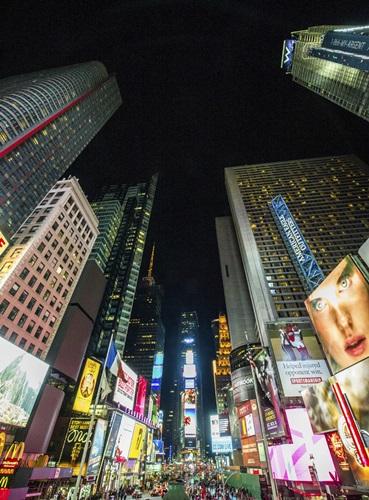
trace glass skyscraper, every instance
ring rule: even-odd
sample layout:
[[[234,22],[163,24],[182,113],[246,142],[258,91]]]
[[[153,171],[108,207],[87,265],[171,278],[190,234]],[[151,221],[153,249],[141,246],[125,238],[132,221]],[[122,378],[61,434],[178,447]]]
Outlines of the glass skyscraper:
[[[346,26],[326,26],[315,26],[302,30],[292,32],[292,38],[285,41],[282,56],[282,64],[287,73],[291,73],[293,80],[303,86],[366,120],[369,120],[369,60],[367,56],[369,40],[369,26],[350,27]]]
[[[221,414],[226,410],[227,406],[226,400],[227,398],[227,391],[231,383],[231,372],[230,355],[232,346],[226,316],[220,313],[218,319],[212,321],[212,329],[216,346],[216,358],[213,362],[213,370],[214,384],[217,408],[217,413]]]
[[[304,303],[306,293],[273,218],[270,206],[271,200],[279,194],[283,196],[289,208],[324,274],[328,274],[346,254],[357,251],[361,245],[367,238],[369,230],[369,187],[368,166],[352,155],[298,160],[274,163],[268,163],[227,168],[225,175],[229,201],[259,333],[266,338],[264,327],[265,322],[288,318],[308,318]]]
[[[98,218],[103,223],[99,226],[100,234],[91,255],[104,269],[104,274],[108,281],[90,344],[90,351],[100,356],[106,352],[111,334],[121,355],[123,355],[137,285],[139,276],[144,248],[156,190],[158,176],[156,173],[148,183],[140,183],[134,186],[120,185],[112,185],[103,188],[100,194],[92,205]]]
[[[103,64],[96,61],[6,78],[0,81],[0,229],[10,238],[26,218],[121,104],[121,97],[115,77],[109,76]]]

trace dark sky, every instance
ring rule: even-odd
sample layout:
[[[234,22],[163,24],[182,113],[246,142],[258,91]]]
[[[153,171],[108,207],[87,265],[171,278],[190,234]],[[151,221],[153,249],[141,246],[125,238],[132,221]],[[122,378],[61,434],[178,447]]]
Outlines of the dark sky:
[[[157,243],[156,276],[166,289],[165,315],[168,337],[168,354],[172,354],[175,344],[177,314],[182,310],[197,310],[200,318],[206,410],[214,404],[210,395],[210,322],[224,306],[214,227],[214,217],[228,214],[223,177],[223,167],[240,164],[283,160],[354,152],[369,163],[368,129],[369,124],[295,84],[279,69],[282,41],[291,31],[318,24],[369,24],[369,8],[365,7],[366,2],[298,0],[224,0],[164,1],[140,0],[9,2],[1,7],[0,28],[0,77],[96,59],[102,61],[111,73],[116,73],[124,104],[77,160],[71,171],[90,195],[103,182],[135,182],[145,180],[157,170],[161,176],[151,236]]]

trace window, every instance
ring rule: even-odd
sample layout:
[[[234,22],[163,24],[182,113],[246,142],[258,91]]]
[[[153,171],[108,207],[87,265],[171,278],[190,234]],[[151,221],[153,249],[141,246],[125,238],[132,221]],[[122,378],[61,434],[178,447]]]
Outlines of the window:
[[[49,260],[52,254],[50,250],[48,250],[44,256],[44,258],[47,262]]]
[[[57,278],[55,277],[54,276],[51,280],[50,285],[51,288],[54,288],[57,282]]]
[[[48,300],[48,299],[50,296],[51,292],[48,290],[46,290],[43,296],[43,300],[46,300],[44,301]]]
[[[46,344],[48,339],[48,335],[45,335],[42,339],[42,343]]]
[[[52,244],[53,245],[51,245],[54,250],[58,245],[58,240],[55,239]]]
[[[27,298],[29,294],[27,291],[28,290],[23,290],[23,291],[20,295],[18,299],[21,304],[24,304],[27,299]]]
[[[59,312],[60,312],[60,311],[62,308],[63,304],[62,302],[58,302],[58,304],[56,308],[56,311]]]
[[[31,310],[32,310],[36,302],[36,299],[35,298],[31,298],[27,306],[28,309]],[[28,295],[28,292],[27,293]]]
[[[57,263],[57,259],[54,257],[52,260],[51,264],[54,269]]]
[[[1,337],[5,337],[8,331],[8,328],[5,326],[0,326],[0,335]]]
[[[63,247],[60,247],[58,250],[57,254],[59,255],[57,256],[61,256],[62,255],[64,251]]]
[[[17,341],[18,335],[14,332],[12,332],[12,333],[9,340],[14,343],[15,343],[16,339]]]
[[[36,293],[40,294],[44,288],[44,286],[41,282],[37,287],[36,289]]]
[[[27,341],[25,338],[22,338],[19,343],[18,346],[19,347],[23,349],[24,348]]]
[[[8,316],[8,320],[9,318],[12,322],[14,320],[19,312],[19,309],[18,308],[14,306],[10,312]]]
[[[40,326],[38,326],[34,335],[35,338],[39,338],[43,330],[44,329]]]
[[[47,270],[44,275],[44,279],[47,281],[49,278],[51,274],[51,271],[49,270]]]
[[[33,353],[35,346],[35,345],[31,343],[28,348],[28,352],[31,353]]]
[[[53,296],[50,301],[50,305],[53,307],[55,305],[57,298],[56,296]]]
[[[55,316],[51,316],[51,318],[49,324],[52,328],[54,326],[56,321],[56,317]]]
[[[42,352],[42,349],[38,349],[36,355],[36,357],[40,358],[42,354],[43,350]]]
[[[52,224],[52,228],[55,232],[56,231],[58,227],[58,223],[56,222],[54,222],[53,226]]]
[[[15,296],[20,287],[21,286],[17,283],[14,283],[10,290],[9,289],[9,293],[13,296]]]
[[[26,330],[28,333],[32,333],[33,329],[35,325],[35,321],[31,320],[28,325],[26,329]]]
[[[39,273],[41,273],[45,267],[45,264],[42,262],[40,262],[37,267],[36,270]]]
[[[44,251],[42,250],[44,250],[46,245],[44,244],[46,243],[41,242],[43,243],[40,243],[38,247],[37,248],[37,249],[40,253]]]
[[[40,304],[39,304],[35,311],[35,314],[38,316],[40,316],[42,311],[43,311],[43,306]]]
[[[46,234],[45,238],[47,241],[51,241],[50,240],[52,236],[52,233],[50,231]]]
[[[60,282],[58,286],[56,289],[57,294],[58,293],[62,293],[61,292],[63,288],[63,286]]]
[[[66,298],[66,297],[68,293],[68,289],[65,289],[62,295],[62,298]]]
[[[25,323],[28,318],[28,316],[26,314],[22,314],[17,324],[19,325],[17,326],[23,327]]]
[[[19,276],[20,276],[20,278],[24,280],[27,276],[29,273],[29,269],[25,267],[22,271]]]
[[[37,255],[34,254],[29,261],[29,263],[31,266],[32,268],[38,259]]]
[[[28,284],[31,287],[33,287],[37,280],[36,276],[33,275],[29,281]]]

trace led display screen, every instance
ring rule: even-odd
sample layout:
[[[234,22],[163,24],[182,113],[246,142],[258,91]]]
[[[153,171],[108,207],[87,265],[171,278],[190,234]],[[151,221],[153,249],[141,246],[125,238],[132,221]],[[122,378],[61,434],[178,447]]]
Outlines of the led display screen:
[[[136,398],[135,402],[134,411],[140,415],[142,416],[144,415],[146,396],[148,382],[147,379],[140,375],[138,379]]]
[[[0,338],[0,423],[22,427],[26,426],[48,369],[48,365],[7,340]]]
[[[314,434],[308,417],[306,409],[302,408],[286,409],[286,415],[293,443],[269,447],[269,456],[273,473],[275,479],[298,481],[314,482],[315,478],[311,475],[312,459],[317,472],[318,480],[322,482],[336,482],[338,478],[325,436]]]
[[[184,411],[184,433],[185,437],[191,437],[196,436],[196,408],[185,408]]]
[[[194,379],[185,379],[185,389],[191,389],[195,388],[195,383]]]
[[[134,427],[134,430],[129,451],[129,458],[132,459],[138,459],[140,456],[142,448],[144,443],[146,432],[146,426],[140,423],[136,423]]]
[[[196,376],[196,366],[193,364],[185,364],[184,366],[183,373],[183,377],[186,378],[195,378]]]
[[[190,365],[194,363],[194,355],[192,350],[188,350],[187,349],[185,358],[186,360],[186,364],[190,364]]]
[[[126,462],[130,458],[129,454],[131,442],[135,426],[135,420],[134,420],[126,415],[122,415],[121,421],[114,448],[113,452],[113,456],[116,462]]]
[[[108,423],[106,420],[98,419],[96,423],[94,436],[89,456],[88,464],[87,469],[87,475],[91,476],[92,475],[97,476],[98,471],[103,452],[104,441]]]
[[[131,368],[126,365],[126,363],[122,362],[122,367],[124,378],[117,377],[115,390],[113,398],[114,401],[129,409],[133,409],[134,404],[136,387],[137,383],[137,375]]]
[[[339,264],[311,294],[305,302],[306,307],[330,364],[333,373],[348,367],[369,356],[369,287],[366,277],[355,264],[354,259],[350,256],[346,256]]]
[[[97,383],[98,376],[100,369],[100,363],[97,362],[87,357],[84,368],[77,392],[73,407],[73,410],[79,412],[88,414],[94,393]]]

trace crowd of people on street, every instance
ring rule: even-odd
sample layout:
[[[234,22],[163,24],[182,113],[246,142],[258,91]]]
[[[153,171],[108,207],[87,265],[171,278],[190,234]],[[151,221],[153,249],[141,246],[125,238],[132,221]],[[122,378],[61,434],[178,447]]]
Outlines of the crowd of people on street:
[[[236,488],[226,485],[221,482],[216,481],[212,481],[208,483],[203,482],[199,484],[191,485],[186,486],[186,492],[190,500],[234,500],[238,499],[245,500],[250,500],[255,499],[246,488]]]

